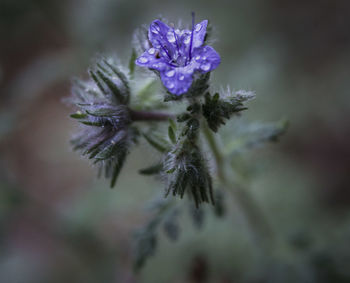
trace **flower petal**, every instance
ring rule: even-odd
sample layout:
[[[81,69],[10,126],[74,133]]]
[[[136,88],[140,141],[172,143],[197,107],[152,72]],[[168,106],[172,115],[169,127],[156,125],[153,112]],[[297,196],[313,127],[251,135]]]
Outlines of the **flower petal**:
[[[156,55],[158,51],[154,48],[150,48],[150,49],[144,52],[135,62],[138,66],[145,67],[152,69],[159,70],[157,71],[162,71],[168,68],[167,62],[161,57],[157,59],[157,55]]]
[[[172,57],[174,53],[175,54],[177,47],[177,38],[174,29],[170,27],[161,21],[159,20],[154,20],[151,24],[149,30],[149,34],[148,34],[150,42],[152,43],[152,46],[159,49],[164,57]]]
[[[203,45],[206,33],[207,26],[208,22],[208,20],[205,20],[195,25],[193,32],[194,32],[193,37],[193,41],[192,45],[194,49]]]
[[[173,94],[178,95],[180,95],[186,92],[187,92],[191,85],[193,80],[192,76],[193,72],[193,68],[179,67],[181,68],[176,68],[168,69],[167,71],[161,72],[161,78],[162,82],[167,89]]]
[[[196,70],[198,70],[203,73],[205,73],[213,70],[217,68],[221,61],[221,59],[219,55],[212,47],[208,46],[201,46],[203,47],[196,48],[193,52],[192,59],[196,63],[194,63]]]
[[[208,22],[209,21],[205,20],[195,25],[193,29],[192,49],[192,53],[194,49],[199,47],[203,45],[206,33],[206,30]],[[189,50],[191,45],[191,41],[192,31],[186,29],[181,32],[181,34],[179,42],[181,56],[189,56]]]

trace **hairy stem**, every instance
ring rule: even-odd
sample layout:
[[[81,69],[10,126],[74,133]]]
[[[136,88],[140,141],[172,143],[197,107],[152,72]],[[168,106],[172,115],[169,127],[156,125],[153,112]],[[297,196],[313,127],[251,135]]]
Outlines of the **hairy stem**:
[[[232,180],[227,177],[225,173],[225,160],[218,147],[215,137],[210,129],[205,125],[203,125],[203,132],[209,146],[213,154],[216,163],[217,171],[217,175],[219,180],[225,188],[226,187],[232,194],[234,199],[239,206],[246,219],[250,229],[258,242],[263,248],[267,245],[271,245],[273,240],[272,235],[273,234],[269,225],[265,219],[262,212],[260,208],[252,197],[247,190],[244,189],[243,186]]]
[[[158,112],[140,111],[135,111],[130,109],[130,114],[132,121],[166,121],[170,118],[174,118],[175,115],[167,113],[162,112]]]

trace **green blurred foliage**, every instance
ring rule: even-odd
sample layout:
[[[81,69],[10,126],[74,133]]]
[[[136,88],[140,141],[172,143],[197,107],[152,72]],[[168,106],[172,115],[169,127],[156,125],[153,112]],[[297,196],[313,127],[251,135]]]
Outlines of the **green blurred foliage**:
[[[269,1],[157,1],[95,0],[57,1],[31,0],[23,1],[1,0],[0,5],[0,150],[0,282],[263,282],[349,282],[350,249],[348,243],[350,234],[349,141],[348,113],[350,107],[348,69],[350,54],[350,4],[347,0]],[[208,215],[201,230],[194,229],[185,213],[177,216],[181,234],[178,241],[174,243],[161,234],[156,253],[138,274],[133,274],[131,238],[136,227],[143,227],[150,218],[150,212],[144,209],[150,199],[164,188],[160,180],[145,179],[135,172],[146,167],[148,159],[159,157],[142,143],[129,158],[115,190],[109,190],[106,181],[95,181],[94,171],[86,162],[71,152],[68,141],[75,125],[68,117],[70,111],[61,100],[68,96],[72,76],[84,75],[92,57],[99,53],[116,54],[124,64],[128,64],[133,29],[149,22],[160,14],[171,21],[190,23],[190,11],[195,11],[198,19],[209,19],[214,28],[212,38],[215,48],[222,56],[221,66],[212,74],[216,87],[228,82],[232,88],[252,90],[258,95],[242,118],[228,122],[226,127],[219,130],[228,153],[234,157],[232,165],[262,208],[275,234],[273,252],[267,254],[255,245],[238,209],[231,199],[226,199],[228,216],[221,220]],[[249,120],[276,121],[285,116],[291,122],[287,134],[278,144],[251,151],[236,149],[241,144],[250,148],[249,134],[259,135],[258,128],[243,127]],[[240,138],[234,142],[226,139],[236,130]],[[274,132],[276,125],[258,124]],[[145,97],[153,86],[149,84],[144,91]]]

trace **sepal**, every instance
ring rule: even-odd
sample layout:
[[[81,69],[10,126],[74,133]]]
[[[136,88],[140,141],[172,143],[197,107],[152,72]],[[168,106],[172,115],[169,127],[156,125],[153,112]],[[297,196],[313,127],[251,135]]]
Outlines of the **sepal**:
[[[254,98],[254,94],[250,92],[239,91],[234,95],[223,98],[220,98],[220,93],[216,93],[212,96],[208,91],[205,95],[205,101],[202,107],[202,113],[206,120],[209,127],[212,131],[217,132],[220,126],[226,124],[226,120],[230,119],[233,114],[238,114],[242,111],[247,109],[244,103]]]

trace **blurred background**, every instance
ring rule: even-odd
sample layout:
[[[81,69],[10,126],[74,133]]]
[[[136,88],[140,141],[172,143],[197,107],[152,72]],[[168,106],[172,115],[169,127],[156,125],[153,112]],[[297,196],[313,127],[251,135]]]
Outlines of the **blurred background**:
[[[349,122],[350,2],[339,0],[282,1],[278,0],[221,1],[197,0],[158,1],[106,0],[0,0],[0,275],[1,282],[204,282],[350,282],[350,185],[350,133]],[[215,48],[222,57],[222,63],[212,76],[216,86],[229,84],[232,88],[254,90],[257,96],[244,116],[245,121],[275,121],[284,117],[290,121],[290,127],[279,143],[249,152],[244,157],[251,177],[249,189],[263,210],[276,235],[282,240],[274,254],[258,259],[256,249],[249,239],[249,233],[233,204],[229,204],[231,212],[225,219],[208,218],[199,232],[184,219],[181,224],[182,232],[179,242],[173,243],[161,235],[157,252],[138,274],[133,274],[131,260],[131,235],[135,228],[146,222],[148,216],[145,211],[146,202],[164,188],[156,179],[142,177],[137,173],[155,153],[143,144],[132,152],[114,190],[109,190],[108,181],[97,179],[95,170],[70,147],[69,140],[77,125],[68,117],[72,110],[61,102],[70,92],[70,81],[73,76],[84,76],[92,58],[99,53],[116,54],[125,64],[129,55],[133,30],[161,15],[175,23],[181,18],[184,23],[190,23],[190,11],[195,11],[197,20],[209,19],[214,27]]]

